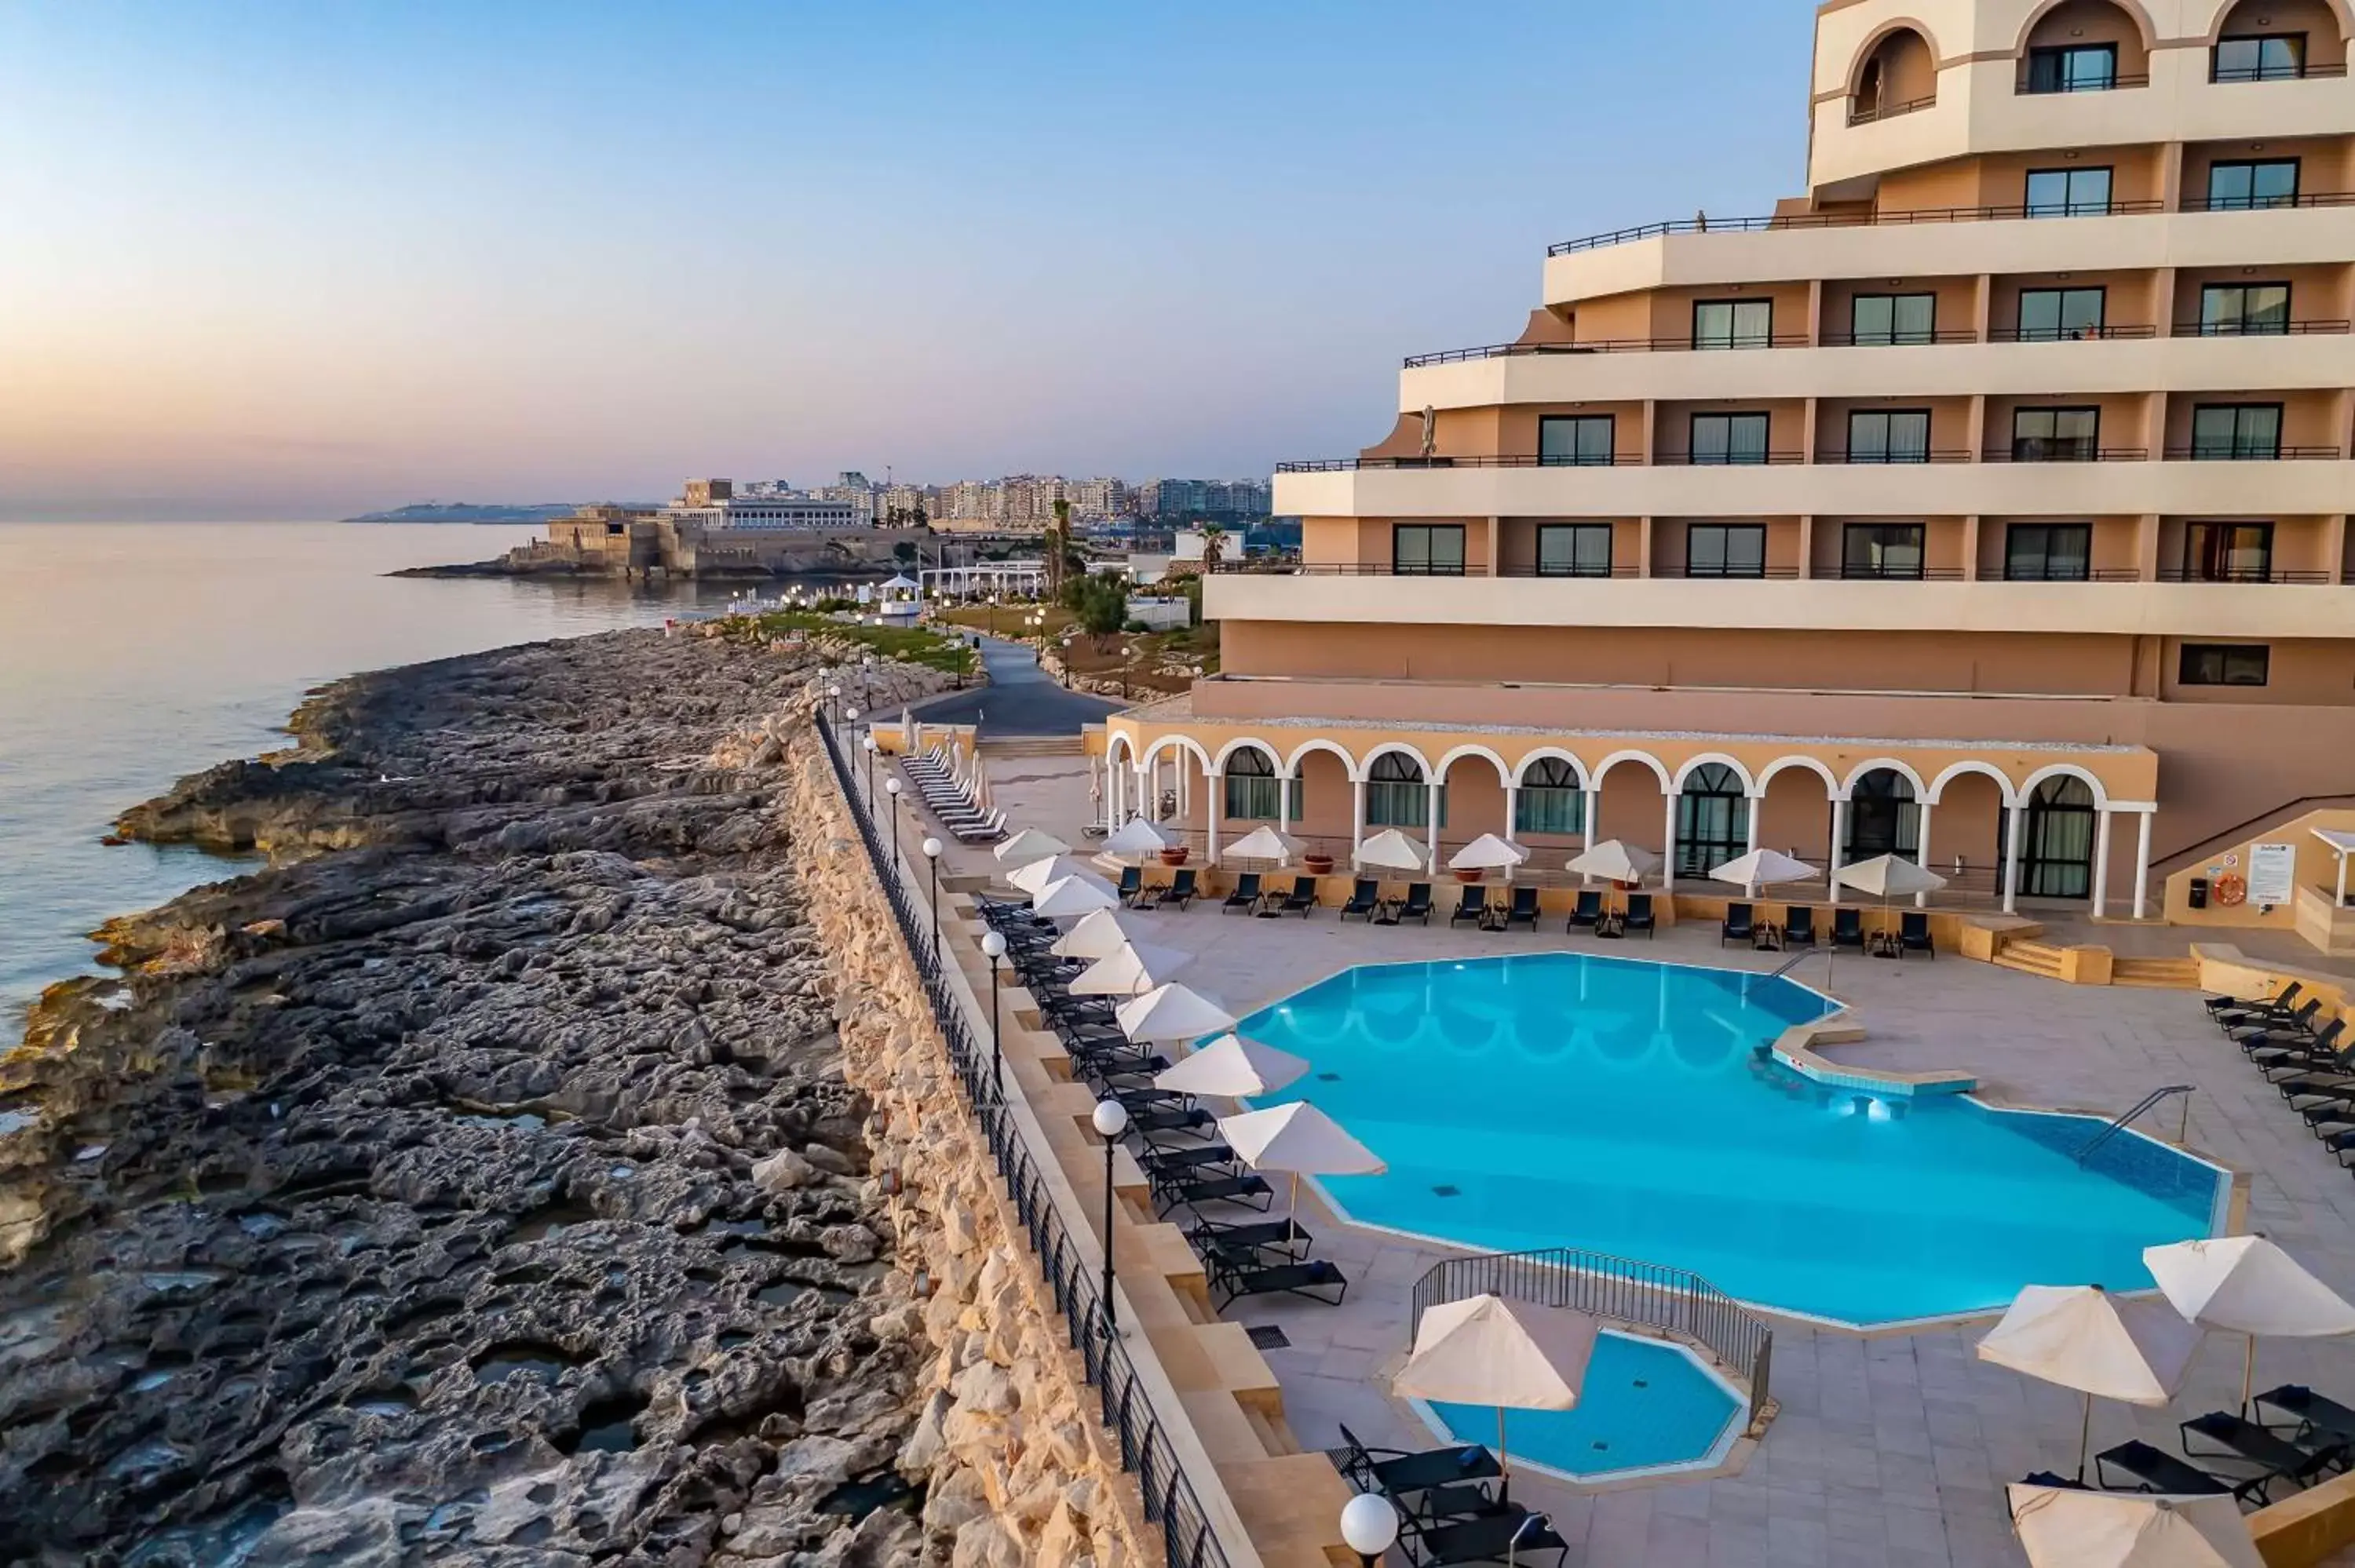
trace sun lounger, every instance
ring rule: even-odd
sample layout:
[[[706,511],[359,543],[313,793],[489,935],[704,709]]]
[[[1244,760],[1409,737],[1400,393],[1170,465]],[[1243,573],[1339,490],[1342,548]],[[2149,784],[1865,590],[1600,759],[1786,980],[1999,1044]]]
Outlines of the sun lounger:
[[[1545,1515],[1508,1512],[1445,1524],[1426,1531],[1418,1537],[1419,1563],[1425,1568],[1451,1568],[1457,1564],[1505,1562],[1509,1554],[1515,1561],[1528,1561],[1531,1552],[1556,1552],[1556,1564],[1566,1562],[1568,1545]]]
[[[1934,960],[1935,951],[1928,914],[1922,912],[1902,912],[1900,917],[1899,957],[1909,951],[1923,951]]]
[[[1754,908],[1748,903],[1729,903],[1721,925],[1721,946],[1735,942],[1749,945],[1755,938]]]
[[[1220,1142],[1184,1149],[1174,1149],[1164,1146],[1147,1145],[1140,1156],[1139,1163],[1150,1178],[1181,1180],[1191,1173],[1214,1171],[1241,1171],[1242,1160],[1227,1143]]]
[[[2345,1029],[2344,1020],[2334,1018],[2324,1025],[2309,1041],[2277,1044],[2249,1044],[2243,1046],[2244,1054],[2261,1067],[2272,1067],[2296,1061],[2314,1063],[2341,1060],[2348,1049],[2339,1040]]]
[[[1237,1176],[1215,1176],[1156,1184],[1156,1196],[1159,1201],[1156,1213],[1165,1215],[1180,1206],[1198,1210],[1203,1203],[1226,1202],[1251,1207],[1265,1213],[1272,1205],[1273,1190],[1263,1178],[1253,1172]]]
[[[1313,1234],[1291,1220],[1271,1220],[1223,1224],[1200,1220],[1183,1230],[1188,1243],[1199,1250],[1212,1247],[1274,1251],[1287,1256],[1305,1253],[1313,1244]]]
[[[2302,1385],[2286,1384],[2255,1395],[2255,1404],[2261,1409],[2272,1409],[2292,1419],[2300,1436],[2319,1434],[2343,1443],[2355,1443],[2355,1410]]]
[[[2349,1448],[2343,1441],[2327,1437],[2314,1443],[2299,1443],[2230,1412],[2211,1412],[2179,1424],[2186,1457],[2194,1461],[2221,1457],[2263,1467],[2270,1474],[2257,1484],[2256,1497],[2268,1501],[2266,1489],[2275,1478],[2303,1485],[2313,1483],[2327,1469],[2346,1467]],[[2195,1437],[2219,1452],[2205,1455],[2193,1446]]]
[[[2139,1440],[2131,1440],[2095,1455],[2095,1473],[2104,1489],[2145,1491],[2176,1495],[2212,1495],[2227,1493],[2244,1499],[2261,1493],[2262,1485],[2271,1478],[2270,1473],[2232,1477],[2198,1467]],[[2132,1485],[2115,1486],[2107,1478],[2113,1469],[2129,1478]]]
[[[1631,933],[1640,930],[1650,940],[1657,935],[1657,916],[1653,896],[1647,894],[1632,894],[1628,895],[1626,910],[1624,918],[1625,929]]]
[[[1573,932],[1582,927],[1593,929],[1599,925],[1603,915],[1602,895],[1599,890],[1582,890],[1577,894],[1573,909],[1569,917],[1567,929]]]
[[[1395,910],[1394,923],[1402,923],[1407,920],[1415,920],[1427,927],[1433,911],[1432,885],[1428,884],[1412,884],[1409,887],[1405,902]]]
[[[1518,925],[1526,924],[1534,933],[1539,917],[1539,891],[1536,887],[1524,885],[1513,888],[1511,902],[1505,917],[1505,928],[1508,930]]]
[[[1173,906],[1182,912],[1198,895],[1198,874],[1192,867],[1177,869],[1170,884],[1160,887],[1145,889],[1136,899],[1134,906],[1142,909],[1156,909]]]
[[[1815,919],[1815,910],[1811,906],[1796,905],[1787,908],[1784,938],[1785,950],[1814,948],[1817,941]]]
[[[1199,1107],[1173,1107],[1131,1112],[1129,1126],[1147,1137],[1163,1133],[1188,1133],[1199,1137],[1209,1137],[1217,1120],[1208,1110]]]
[[[2303,991],[2303,982],[2292,981],[2272,999],[2254,1001],[2226,997],[2208,997],[2204,1001],[2211,1016],[2222,1025],[2273,1016],[2286,1016],[2296,1006]]]
[[[1120,903],[1125,906],[1133,905],[1143,889],[1142,879],[1142,870],[1140,866],[1124,866],[1115,889]]]
[[[1480,920],[1487,906],[1487,894],[1485,885],[1470,885],[1460,888],[1458,906],[1451,913],[1449,924],[1451,928],[1456,924],[1467,920],[1476,922]]]
[[[1350,896],[1339,911],[1339,918],[1345,921],[1353,916],[1370,920],[1380,901],[1378,882],[1374,879],[1359,878],[1355,881]]]
[[[1852,948],[1861,950],[1865,942],[1860,912],[1851,907],[1842,907],[1835,912],[1830,943],[1835,948]]]
[[[1209,1285],[1220,1308],[1247,1295],[1294,1294],[1337,1307],[1345,1298],[1348,1282],[1340,1268],[1328,1260],[1316,1259],[1247,1270],[1214,1273]]]
[[[2319,1000],[2309,999],[2285,1020],[2278,1022],[2257,1022],[2228,1027],[2225,1032],[2228,1037],[2242,1044],[2245,1052],[2253,1043],[2272,1043],[2279,1039],[2296,1040],[2309,1037],[2313,1032],[2313,1022],[2322,1006]]]
[[[1479,1483],[1498,1478],[1503,1474],[1494,1453],[1479,1444],[1464,1444],[1421,1451],[1369,1446],[1344,1425],[1338,1428],[1343,1442],[1340,1467],[1345,1476],[1363,1490],[1379,1491],[1405,1506],[1417,1494],[1440,1487],[1476,1487]]]
[[[1222,901],[1222,913],[1241,909],[1248,913],[1255,909],[1262,895],[1262,875],[1258,873],[1245,873],[1239,875],[1235,890]]]
[[[1292,892],[1284,896],[1275,913],[1279,915],[1297,912],[1305,919],[1316,905],[1318,879],[1313,876],[1296,877]]]

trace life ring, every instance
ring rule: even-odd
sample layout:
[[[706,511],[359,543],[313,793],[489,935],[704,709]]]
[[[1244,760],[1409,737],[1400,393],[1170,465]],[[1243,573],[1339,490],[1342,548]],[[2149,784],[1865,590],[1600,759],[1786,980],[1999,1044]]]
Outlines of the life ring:
[[[2216,905],[2222,907],[2238,907],[2245,903],[2248,891],[2246,880],[2238,874],[2225,873],[2216,877],[2211,884],[2211,898]]]

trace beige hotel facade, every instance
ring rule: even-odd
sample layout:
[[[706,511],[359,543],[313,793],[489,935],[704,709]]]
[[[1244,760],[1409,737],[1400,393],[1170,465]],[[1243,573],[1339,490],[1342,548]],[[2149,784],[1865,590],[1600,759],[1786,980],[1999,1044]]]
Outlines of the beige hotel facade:
[[[1408,359],[1392,433],[1352,460],[1285,465],[1274,510],[1305,519],[1301,563],[1268,570],[1229,562],[1207,582],[1205,611],[1221,624],[1223,673],[1110,721],[1103,789],[1113,810],[1184,821],[1206,850],[1270,821],[1335,854],[1391,824],[1433,843],[1435,862],[1481,832],[1508,833],[1549,866],[1591,836],[1668,850],[1671,885],[1762,843],[1826,864],[1895,851],[1955,878],[1955,897],[1986,906],[2081,905],[2097,916],[2203,918],[2166,879],[2268,833],[2300,833],[2316,811],[2355,804],[2355,612],[2347,521],[2355,505],[2355,110],[2347,0],[1833,0],[1817,11],[1806,191],[1757,218],[1687,218],[1556,245],[1544,260],[1542,302],[1515,341]]]

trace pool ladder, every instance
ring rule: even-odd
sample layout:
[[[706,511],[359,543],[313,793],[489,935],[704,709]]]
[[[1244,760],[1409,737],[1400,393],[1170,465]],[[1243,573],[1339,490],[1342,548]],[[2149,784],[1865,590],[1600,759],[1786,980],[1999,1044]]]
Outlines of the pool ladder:
[[[2082,1167],[2095,1150],[2126,1129],[2129,1124],[2170,1097],[2180,1096],[2186,1097],[2183,1128],[2179,1136],[2179,1143],[2188,1129],[2188,1097],[2197,1086],[2190,1085],[2174,1085],[2153,1090],[2127,1112],[2115,1118],[2086,1142],[2077,1152],[2074,1160]]]

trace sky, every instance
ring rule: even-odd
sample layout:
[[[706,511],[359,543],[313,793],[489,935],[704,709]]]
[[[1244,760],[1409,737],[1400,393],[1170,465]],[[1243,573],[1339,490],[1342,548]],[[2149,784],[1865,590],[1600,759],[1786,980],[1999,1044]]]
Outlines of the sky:
[[[11,0],[0,16],[0,520],[320,518],[420,500],[527,501],[668,497],[689,473],[826,483],[843,468],[932,482],[1018,471],[1199,477],[1263,474],[1281,460],[1346,455],[1388,433],[1401,355],[1514,338],[1535,304],[1548,242],[1693,212],[1753,215],[1803,186],[1811,0]]]

